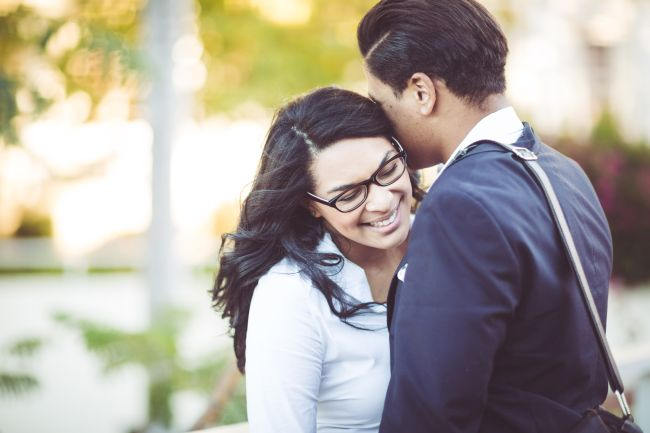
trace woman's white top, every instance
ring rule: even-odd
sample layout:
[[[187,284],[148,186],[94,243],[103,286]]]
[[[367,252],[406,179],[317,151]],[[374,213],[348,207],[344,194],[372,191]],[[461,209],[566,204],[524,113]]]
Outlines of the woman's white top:
[[[369,433],[378,431],[386,392],[390,376],[389,343],[386,325],[386,310],[384,306],[374,306],[372,312],[353,317],[354,323],[373,330],[360,330],[344,323],[330,311],[325,298],[299,270],[295,264],[284,258],[260,279],[253,296],[250,309],[246,342],[246,384],[248,419],[251,433],[271,432],[276,433]],[[355,264],[345,259],[341,272],[329,276],[347,293],[360,302],[372,302],[372,296],[365,272]],[[319,251],[341,254],[327,233],[318,247]]]

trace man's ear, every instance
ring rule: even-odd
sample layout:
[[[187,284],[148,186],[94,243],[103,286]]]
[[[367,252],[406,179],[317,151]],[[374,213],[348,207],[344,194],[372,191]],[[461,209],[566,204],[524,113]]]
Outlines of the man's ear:
[[[408,83],[408,87],[420,114],[425,116],[430,114],[433,110],[435,105],[437,96],[435,84],[427,74],[419,72],[412,75]]]

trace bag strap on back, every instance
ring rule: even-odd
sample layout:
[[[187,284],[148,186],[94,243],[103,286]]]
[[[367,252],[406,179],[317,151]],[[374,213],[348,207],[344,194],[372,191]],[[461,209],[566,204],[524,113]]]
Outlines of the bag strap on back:
[[[493,144],[501,147],[514,154],[528,169],[541,187],[552,211],[553,217],[562,239],[565,250],[574,271],[578,278],[579,285],[582,295],[599,347],[602,357],[605,361],[609,384],[618,401],[623,415],[626,419],[631,417],[631,412],[624,394],[624,386],[616,363],[612,355],[601,320],[595,305],[583,267],[572,236],[560,204],[552,185],[544,170],[537,161],[538,156],[529,149],[487,140],[472,144],[471,148],[481,144]]]

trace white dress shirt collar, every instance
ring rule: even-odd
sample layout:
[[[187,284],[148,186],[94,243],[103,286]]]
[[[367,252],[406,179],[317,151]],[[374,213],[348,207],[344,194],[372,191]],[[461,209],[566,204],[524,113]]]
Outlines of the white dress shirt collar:
[[[438,170],[438,176],[453,162],[457,155],[474,142],[481,140],[490,140],[506,144],[511,144],[516,142],[523,132],[524,126],[512,106],[508,106],[492,113],[481,119],[469,132],[454,151],[445,163]]]
[[[341,268],[335,266],[330,269],[326,268],[326,274],[334,281],[350,296],[361,302],[372,302],[372,295],[370,290],[365,272],[360,266],[345,257],[337,246],[329,232],[327,230],[316,248],[319,253],[337,254],[343,258],[343,263]]]

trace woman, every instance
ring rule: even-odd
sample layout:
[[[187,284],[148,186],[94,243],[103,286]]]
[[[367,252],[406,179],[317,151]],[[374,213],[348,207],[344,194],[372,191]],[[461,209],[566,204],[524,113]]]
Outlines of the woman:
[[[358,94],[331,87],[317,90],[288,104],[277,113],[269,132],[252,190],[244,202],[237,231],[224,237],[219,270],[213,291],[214,305],[230,320],[239,370],[246,370],[248,416],[251,432],[377,432],[389,377],[389,354],[385,302],[391,278],[405,251],[414,196],[422,197],[414,178],[406,168],[405,153],[397,141],[391,138],[391,128],[380,107]]]

